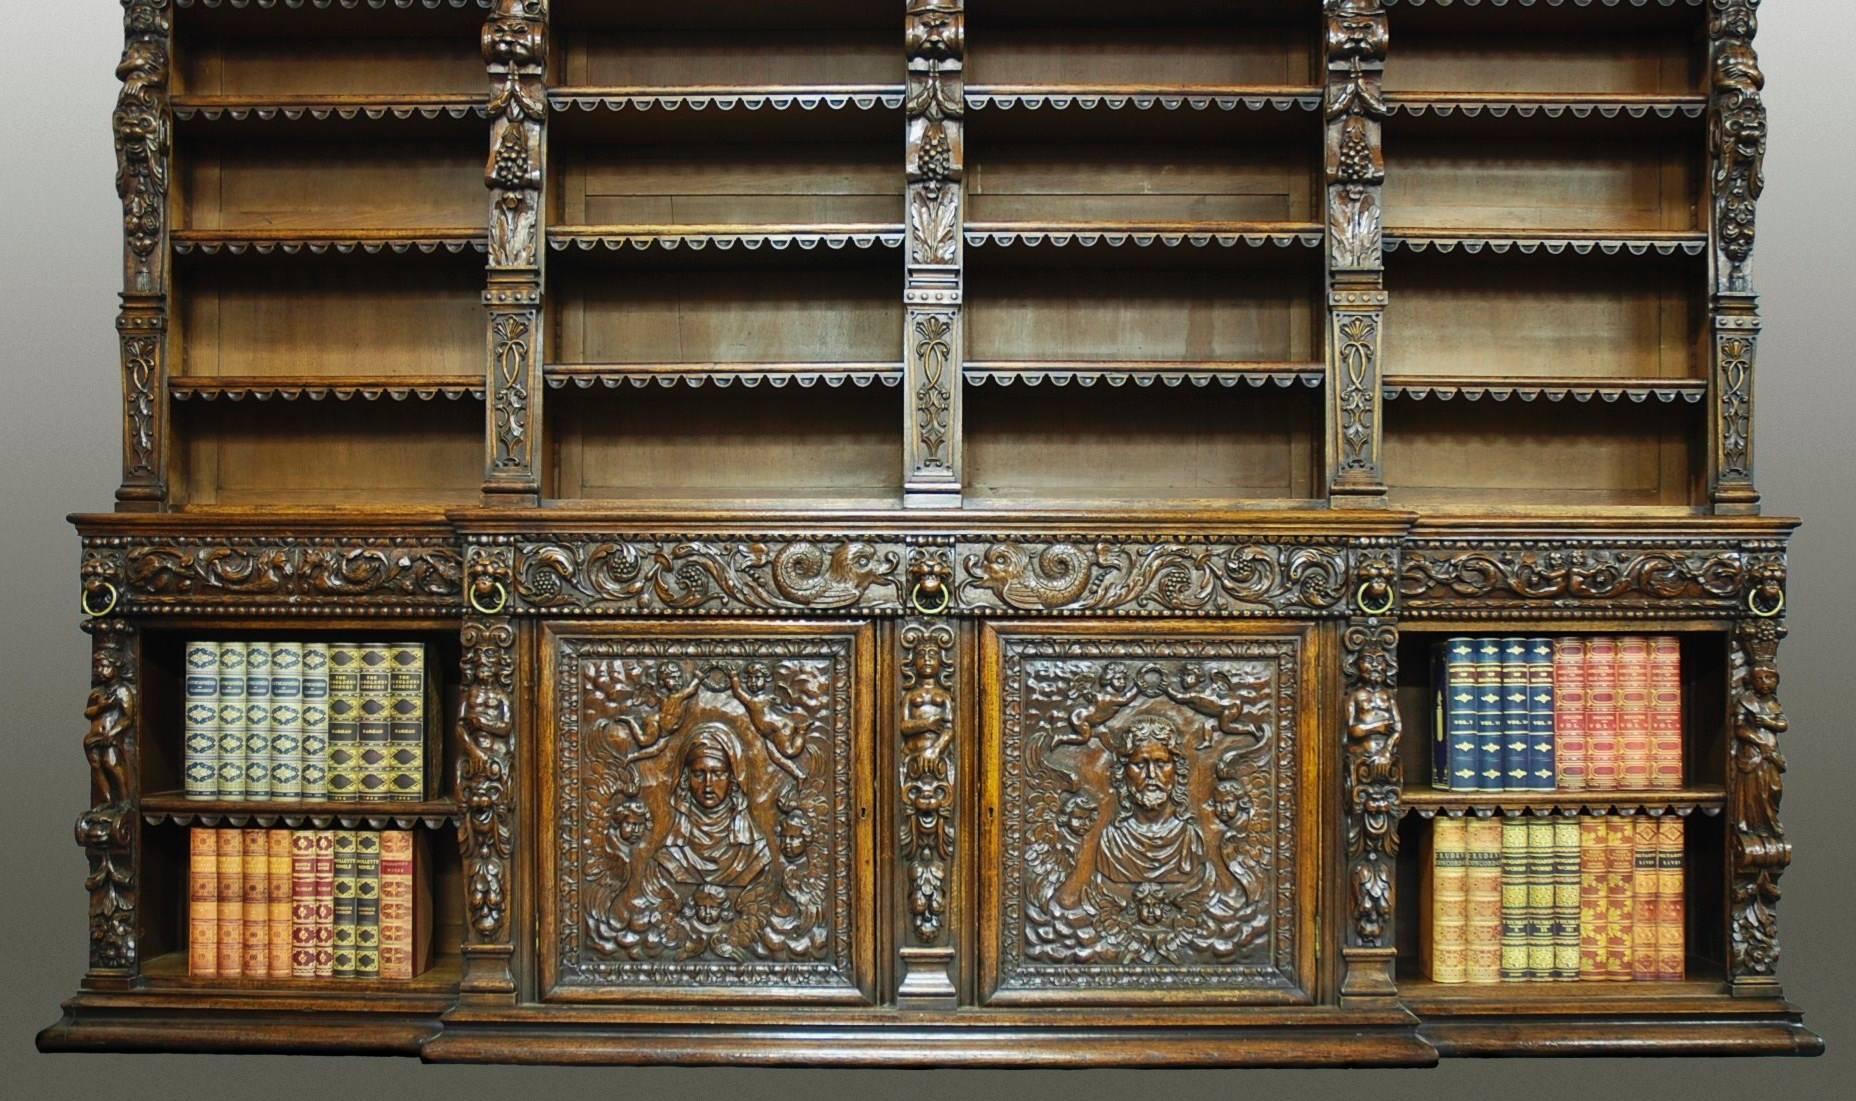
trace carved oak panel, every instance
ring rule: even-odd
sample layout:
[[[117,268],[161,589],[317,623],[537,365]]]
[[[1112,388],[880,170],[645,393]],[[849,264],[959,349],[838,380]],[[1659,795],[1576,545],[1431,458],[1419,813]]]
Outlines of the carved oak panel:
[[[543,967],[549,996],[560,1000],[753,999],[865,1002],[874,943],[870,915],[870,728],[873,663],[870,628],[858,625],[712,623],[674,630],[634,624],[552,626],[544,639],[544,757],[554,829],[544,844]]]
[[[1301,1001],[1312,950],[1298,924],[1304,904],[1296,838],[1312,836],[1312,794],[1297,783],[1308,768],[1312,698],[1304,681],[1311,637],[1305,628],[1144,626],[1138,636],[1023,624],[987,630],[985,867],[982,908],[985,986],[993,1002],[1179,999]]]

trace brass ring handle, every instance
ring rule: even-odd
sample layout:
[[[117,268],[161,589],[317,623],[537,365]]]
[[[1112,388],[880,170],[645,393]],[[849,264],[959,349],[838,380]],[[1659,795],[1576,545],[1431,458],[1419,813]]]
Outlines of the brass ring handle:
[[[495,615],[501,613],[507,606],[509,602],[509,592],[507,586],[501,581],[492,582],[497,593],[497,599],[494,606],[486,606],[481,603],[478,595],[473,587],[469,598],[471,606],[478,613],[484,615]]]
[[[108,615],[117,607],[120,597],[120,593],[116,586],[112,583],[105,581],[101,585],[108,590],[108,601],[100,610],[92,607],[90,590],[86,589],[81,593],[80,602],[83,613],[90,618],[101,618]]]
[[[1388,590],[1385,596],[1383,605],[1372,606],[1367,603],[1367,593],[1372,584],[1371,580],[1361,584],[1356,594],[1356,601],[1362,611],[1369,615],[1375,616],[1384,614],[1391,611],[1395,603],[1395,596]]]
[[[915,611],[921,614],[930,616],[942,614],[947,610],[951,602],[951,594],[945,585],[935,585],[940,594],[940,601],[938,605],[930,606],[924,605],[923,594],[924,583],[918,582],[911,592],[910,601]]]
[[[1756,616],[1763,618],[1774,618],[1782,613],[1786,605],[1786,597],[1783,589],[1779,590],[1776,602],[1769,607],[1762,607],[1759,602],[1759,589],[1756,588],[1748,591],[1747,602],[1749,610]]]

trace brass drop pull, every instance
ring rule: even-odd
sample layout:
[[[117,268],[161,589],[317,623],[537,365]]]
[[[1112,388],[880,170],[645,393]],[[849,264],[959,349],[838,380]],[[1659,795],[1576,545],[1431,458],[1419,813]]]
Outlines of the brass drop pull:
[[[942,580],[935,576],[928,576],[917,582],[911,593],[911,604],[916,612],[923,615],[932,616],[944,613],[951,603],[951,594]]]
[[[1395,597],[1388,586],[1385,592],[1382,604],[1374,605],[1368,603],[1368,593],[1373,585],[1372,581],[1362,582],[1356,594],[1356,601],[1361,611],[1370,616],[1376,616],[1386,614],[1393,609],[1395,602]]]
[[[81,595],[80,602],[83,613],[89,618],[101,618],[110,614],[118,605],[120,592],[112,582],[104,581],[100,583],[102,589],[107,590],[107,599],[101,608],[93,607],[93,588],[86,586]]]
[[[1775,618],[1784,611],[1786,604],[1786,597],[1783,589],[1778,589],[1776,598],[1770,605],[1764,606],[1760,603],[1760,588],[1749,589],[1747,597],[1747,604],[1750,611],[1756,616],[1762,618]]]
[[[490,585],[497,596],[493,605],[485,605],[480,586],[473,586],[470,592],[469,601],[473,610],[482,615],[497,615],[507,607],[509,600],[509,593],[506,585],[500,581],[492,581]]]

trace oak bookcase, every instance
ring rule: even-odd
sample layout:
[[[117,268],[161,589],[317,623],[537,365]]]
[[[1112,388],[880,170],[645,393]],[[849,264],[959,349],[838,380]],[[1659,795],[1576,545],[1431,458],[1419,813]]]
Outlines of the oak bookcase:
[[[975,0],[897,0],[128,0],[114,133],[124,220],[122,480],[114,514],[79,516],[82,609],[96,659],[85,741],[93,792],[76,830],[88,864],[90,966],[41,1048],[383,1052],[462,1061],[894,1064],[1424,1064],[1459,1054],[1816,1054],[1777,977],[1782,720],[1774,690],[1792,520],[1761,516],[1753,479],[1754,241],[1766,133],[1750,0]],[[1578,813],[1687,814],[1689,978],[1662,984],[1441,987],[1419,972],[1415,897],[1434,815]],[[426,639],[448,713],[443,773],[414,806],[191,804],[178,797],[180,640],[338,634]],[[1679,792],[1456,797],[1427,787],[1428,645],[1448,633],[1680,632],[1688,659],[1690,786]],[[433,958],[412,982],[299,984],[186,977],[186,825],[337,822],[416,829]]]

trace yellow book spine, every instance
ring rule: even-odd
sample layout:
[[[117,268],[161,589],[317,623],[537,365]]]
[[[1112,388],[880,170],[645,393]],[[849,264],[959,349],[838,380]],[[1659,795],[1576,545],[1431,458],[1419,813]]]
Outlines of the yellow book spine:
[[[1431,977],[1434,982],[1454,984],[1468,982],[1468,843],[1467,824],[1463,819],[1439,816],[1435,821],[1433,833],[1432,896]]]
[[[218,977],[219,898],[217,831],[206,827],[195,827],[190,830],[189,895],[189,974],[196,977]]]

